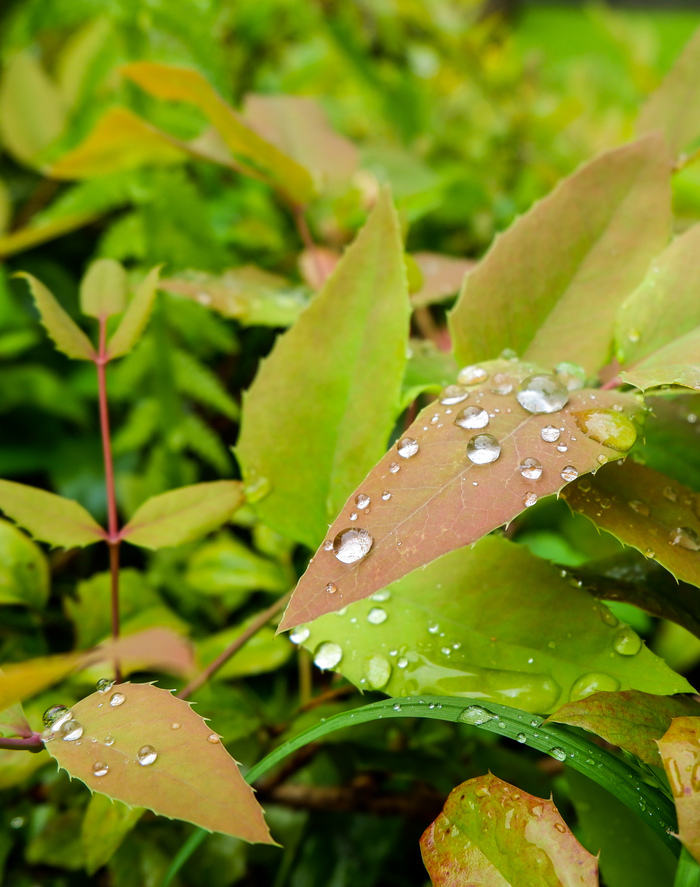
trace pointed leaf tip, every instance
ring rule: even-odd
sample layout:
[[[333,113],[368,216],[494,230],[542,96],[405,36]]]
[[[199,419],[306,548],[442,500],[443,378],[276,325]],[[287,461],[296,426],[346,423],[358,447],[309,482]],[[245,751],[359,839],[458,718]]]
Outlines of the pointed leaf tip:
[[[53,341],[56,348],[70,358],[84,360],[94,360],[96,356],[95,349],[88,338],[61,306],[47,287],[32,275],[25,272],[18,272],[15,276],[25,279],[29,286],[42,322],[49,336]]]

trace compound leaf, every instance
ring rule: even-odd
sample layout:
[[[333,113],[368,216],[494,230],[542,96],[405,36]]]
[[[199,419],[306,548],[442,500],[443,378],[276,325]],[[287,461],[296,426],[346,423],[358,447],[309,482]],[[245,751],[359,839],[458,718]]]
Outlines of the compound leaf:
[[[40,609],[45,605],[50,592],[50,582],[48,565],[43,553],[26,535],[8,521],[0,520],[0,603],[21,604]]]
[[[58,350],[72,358],[84,360],[94,360],[96,356],[93,346],[85,334],[75,323],[64,310],[49,290],[38,280],[34,276],[24,272],[20,272],[16,275],[27,280],[43,325]]]
[[[150,271],[138,288],[127,308],[116,330],[109,341],[107,352],[110,359],[122,356],[129,352],[138,341],[150,317],[157,291],[159,278],[160,265]]]
[[[55,546],[67,548],[86,546],[105,539],[106,533],[85,509],[76,502],[46,491],[12,481],[0,480],[0,508],[18,524],[24,528],[35,538]]]

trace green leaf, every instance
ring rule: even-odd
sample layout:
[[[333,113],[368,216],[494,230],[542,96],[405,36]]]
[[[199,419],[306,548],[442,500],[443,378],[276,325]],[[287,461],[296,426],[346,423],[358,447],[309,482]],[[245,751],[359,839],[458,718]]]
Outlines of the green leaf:
[[[92,263],[81,282],[80,293],[81,312],[89,316],[100,319],[104,319],[123,312],[125,307],[128,287],[126,274],[122,265],[112,259],[99,259]]]
[[[593,373],[608,361],[616,311],[629,292],[642,280],[651,257],[665,248],[671,232],[669,159],[661,136],[657,134],[602,154],[568,178],[496,240],[488,254],[466,278],[459,299],[449,319],[457,357],[463,363],[496,357],[505,348],[514,349],[522,358],[553,365],[561,361],[573,361]]]
[[[696,860],[700,863],[700,797],[698,777],[700,773],[700,717],[680,717],[673,720],[669,729],[658,743],[659,749],[674,797],[678,819],[678,835],[681,841]]]
[[[427,391],[436,394],[455,379],[459,368],[452,355],[437,348],[435,344],[429,340],[411,339],[409,345],[409,357],[407,362],[403,381],[401,403],[402,407],[406,407],[421,394]]]
[[[294,203],[305,205],[314,195],[314,186],[310,174],[304,167],[285,155],[247,126],[235,111],[197,71],[156,62],[134,62],[120,68],[122,73],[152,95],[163,100],[188,102],[199,108],[218,131],[235,158],[245,164],[248,169],[260,173]]]
[[[527,393],[519,390],[531,374],[540,375],[534,365],[501,360],[463,369],[460,377],[473,383],[446,390],[445,395],[422,411],[397,443],[373,468],[344,505],[296,589],[281,625],[290,628],[372,594],[400,577],[450,551],[473,542],[510,520],[545,496],[559,492],[571,478],[596,469],[607,459],[618,459],[632,444],[637,433],[631,418],[639,408],[633,398],[612,392],[580,390],[568,392],[554,376],[543,377],[559,393],[552,413],[531,413],[515,397]],[[357,531],[361,530],[366,557],[339,560],[334,551],[348,532]],[[478,464],[469,459],[467,447],[475,440],[489,443],[489,463]],[[522,474],[521,462],[528,457],[540,465],[528,476]],[[482,427],[469,429],[455,424],[456,420],[477,423]],[[327,594],[329,583],[339,588],[338,595]],[[370,504],[361,508],[357,503],[369,498]]]
[[[151,498],[139,507],[129,522],[120,532],[120,538],[138,546],[154,549],[182,544],[198,538],[225,523],[243,502],[242,485],[237,481],[216,481],[183,487]]]
[[[621,465],[608,465],[593,477],[580,479],[563,491],[562,496],[573,511],[584,515],[598,527],[614,535],[618,540],[660,563],[678,579],[700,587],[700,518],[697,513],[697,496],[692,490],[647,467],[630,460]]]
[[[127,308],[116,330],[109,341],[107,352],[110,359],[120,357],[128,353],[138,342],[151,314],[159,283],[160,265],[150,271],[137,290]]]
[[[564,884],[598,887],[598,860],[579,844],[551,800],[539,799],[489,774],[466,781],[451,792],[440,815],[427,829],[421,839],[421,853],[434,887],[449,887],[468,883],[509,887],[560,887]]]
[[[25,164],[34,165],[42,151],[60,135],[65,125],[65,112],[61,95],[31,52],[23,51],[12,56],[5,65],[0,90],[0,117],[2,134],[5,146],[13,156]]]
[[[130,807],[119,801],[114,801],[104,794],[94,793],[90,799],[81,826],[80,837],[87,875],[93,875],[110,860],[127,834],[136,826],[144,811],[142,807]]]
[[[9,522],[0,520],[0,603],[23,604],[39,610],[45,605],[49,595],[50,587],[49,571],[47,561],[40,549],[24,534]]]
[[[383,192],[366,224],[321,291],[291,329],[277,340],[274,350],[262,366],[244,401],[241,435],[236,451],[249,489],[270,490],[255,506],[262,519],[276,530],[310,546],[316,545],[347,495],[384,451],[399,399],[401,381],[405,365],[409,309],[398,221],[388,193]]]
[[[83,727],[82,742],[64,741],[57,737],[45,744],[49,753],[72,778],[78,778],[94,792],[100,792],[131,807],[144,807],[159,815],[188,821],[212,831],[217,831],[257,843],[274,843],[264,822],[262,809],[239,773],[236,763],[202,717],[194,712],[190,704],[151,684],[117,684],[106,693],[96,692],[72,706],[73,716]],[[122,703],[114,705],[114,693],[125,697]],[[105,744],[105,738],[110,735],[115,738],[113,744]]]
[[[676,862],[675,858],[656,836],[650,833],[645,824],[611,793],[569,767],[566,774],[566,781],[580,827],[579,838],[588,851],[599,855],[599,863],[604,882],[609,887],[656,887],[672,883]]]
[[[688,851],[684,846],[679,860],[675,878],[673,883],[673,887],[699,887],[700,883],[700,865]]]
[[[700,136],[700,113],[698,109],[698,83],[700,83],[700,30],[692,37],[657,90],[653,92],[642,109],[637,124],[637,132],[644,133],[659,130],[663,133],[673,153],[677,154]]]
[[[626,382],[644,390],[664,385],[675,385],[700,390],[700,326],[684,336],[660,349],[655,353],[644,359],[631,369],[621,372],[621,378]]]
[[[643,463],[694,489],[696,492],[700,491],[700,425],[698,414],[700,405],[695,394],[685,394],[681,396],[654,396],[650,404],[652,412],[646,417],[644,439],[637,442],[635,449]]]
[[[205,364],[197,360],[188,352],[172,347],[170,354],[175,381],[178,390],[200,403],[215,409],[231,419],[238,419],[239,409],[237,404],[230,396],[218,376]]]
[[[96,356],[93,346],[85,334],[75,323],[60,305],[52,294],[41,282],[31,275],[20,271],[17,276],[26,279],[35,301],[42,323],[57,349],[71,358],[83,360],[94,360]]]
[[[80,821],[81,811],[75,808],[63,811],[53,808],[48,811],[48,816],[42,828],[28,842],[25,853],[27,861],[33,866],[40,865],[51,866],[72,871],[76,871],[84,867],[83,848],[80,841]]]
[[[504,538],[487,537],[471,548],[459,548],[366,599],[297,628],[295,635],[313,654],[318,667],[336,669],[361,689],[381,690],[395,697],[426,693],[477,697],[534,712],[552,712],[565,703],[601,689],[636,688],[663,694],[688,692],[690,685],[644,646],[640,638],[629,626],[620,626],[606,608],[560,575],[559,569]],[[343,592],[339,590],[327,595],[335,599]]]
[[[277,563],[255,553],[234,536],[228,533],[222,533],[214,539],[198,548],[189,561],[185,577],[188,584],[199,592],[208,595],[228,595],[255,590],[260,590],[274,593],[286,591],[290,584],[289,577],[284,569]]]
[[[54,546],[68,548],[86,546],[105,539],[106,533],[84,508],[76,502],[43,490],[7,480],[0,480],[0,508],[13,520],[28,531],[36,539],[47,542]]]
[[[289,659],[293,649],[286,638],[275,634],[274,628],[265,626],[249,639],[213,676],[213,680],[222,680],[270,672],[280,667]],[[256,614],[242,623],[211,635],[201,642],[197,648],[197,656],[201,668],[205,667],[228,648],[233,641],[242,633],[257,616]]]
[[[546,721],[568,724],[596,734],[612,744],[632,753],[647,764],[661,766],[661,761],[657,743],[670,727],[673,718],[700,716],[700,704],[692,698],[686,697],[671,698],[632,690],[620,692],[598,692],[582,700],[566,703]]]

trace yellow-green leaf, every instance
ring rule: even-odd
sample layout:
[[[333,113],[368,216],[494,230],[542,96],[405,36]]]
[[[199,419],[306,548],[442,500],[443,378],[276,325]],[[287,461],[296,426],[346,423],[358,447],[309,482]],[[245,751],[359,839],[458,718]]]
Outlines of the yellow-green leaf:
[[[144,807],[130,807],[118,800],[114,801],[106,795],[95,792],[90,799],[82,822],[80,835],[87,873],[91,875],[108,862],[119,847],[124,838],[135,826],[144,812]]]
[[[105,319],[124,310],[127,292],[127,279],[125,270],[121,264],[112,259],[104,258],[92,263],[81,282],[80,293],[80,302],[83,313],[91,317]]]
[[[23,604],[39,610],[45,604],[49,594],[50,586],[48,565],[43,553],[27,536],[9,522],[0,519],[0,603]]]
[[[86,360],[94,360],[96,355],[92,344],[85,334],[75,323],[60,305],[50,291],[36,278],[32,275],[24,272],[20,272],[16,275],[27,280],[41,318],[42,323],[57,349],[71,358]]]
[[[658,743],[659,749],[675,802],[679,828],[679,838],[696,860],[700,863],[700,717],[675,717],[669,729]]]
[[[35,538],[53,545],[68,548],[86,546],[106,538],[106,532],[81,505],[74,501],[40,489],[7,480],[0,480],[0,509],[17,523],[24,528]]]
[[[160,265],[150,271],[137,290],[127,308],[116,330],[110,339],[107,349],[108,357],[112,359],[125,355],[133,348],[138,341],[149,319],[158,288]]]

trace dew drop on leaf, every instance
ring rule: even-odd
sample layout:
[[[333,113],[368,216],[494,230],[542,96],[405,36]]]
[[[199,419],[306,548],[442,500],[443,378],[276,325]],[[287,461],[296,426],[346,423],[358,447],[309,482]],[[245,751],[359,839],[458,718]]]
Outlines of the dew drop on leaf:
[[[343,563],[349,564],[356,563],[367,555],[373,544],[373,537],[366,529],[358,528],[349,528],[338,533],[333,541],[333,550],[336,558]]]
[[[526,742],[527,738],[525,734],[521,732],[522,733],[518,733],[516,737],[516,741],[522,744]]]
[[[560,442],[557,446],[557,450],[562,453],[567,451],[568,447],[566,443],[562,442]]]
[[[54,731],[49,728],[46,728],[41,732],[40,737],[44,743],[52,741],[55,737]]]
[[[137,757],[138,763],[142,766],[148,766],[153,764],[157,759],[158,755],[155,749],[150,745],[144,745],[138,750]]]
[[[455,418],[454,424],[462,428],[469,429],[479,429],[488,425],[489,419],[487,411],[481,407],[471,406],[462,410]]]
[[[549,374],[534,374],[523,380],[517,393],[516,398],[522,407],[532,414],[558,412],[565,406],[569,399],[568,388],[556,377]]]
[[[418,443],[415,439],[408,437],[403,437],[397,443],[397,449],[399,456],[406,459],[410,458],[417,454],[420,448]]]
[[[469,365],[460,370],[458,374],[458,382],[462,385],[475,385],[485,382],[489,376],[488,372],[483,368],[477,365]]]
[[[639,514],[643,516],[649,516],[650,512],[649,506],[643,502],[638,500],[632,500],[628,502],[628,506],[634,511]]]
[[[511,377],[505,373],[497,373],[492,378],[492,383],[491,392],[495,394],[504,396],[510,394],[513,389],[513,383]]]
[[[538,499],[537,495],[533,492],[529,492],[525,494],[523,499],[523,503],[526,508],[532,507],[537,503]]]
[[[115,740],[113,735],[109,732],[105,737],[104,741],[104,745],[109,747],[113,745]]]
[[[400,712],[401,711],[401,707],[400,703],[394,703],[392,707],[394,711]]]
[[[290,640],[295,644],[300,644],[307,640],[310,635],[310,629],[306,626],[299,626],[290,631]]]
[[[471,438],[467,445],[467,456],[472,463],[479,464],[487,464],[495,461],[499,458],[501,451],[501,447],[498,441],[493,435],[486,433],[482,433]]]
[[[367,621],[372,624],[377,625],[381,624],[386,621],[387,617],[387,613],[383,608],[379,607],[373,607],[368,613],[367,617]]]
[[[696,531],[689,527],[677,527],[670,532],[669,537],[670,544],[689,550],[695,551],[700,550],[700,537]]]
[[[458,716],[458,720],[462,722],[478,726],[490,721],[496,719],[496,715],[481,706],[472,705],[462,711]]]
[[[212,733],[207,736],[207,741],[212,744],[216,744],[220,742],[220,737],[217,733]]]
[[[326,592],[330,593],[328,594],[333,594],[337,592],[338,588],[338,587],[335,583],[331,582],[329,582],[325,587]]]
[[[677,493],[671,485],[664,487],[663,494],[666,499],[671,502],[675,502],[677,499]]]
[[[350,513],[349,518],[352,521],[356,521],[358,516],[357,512],[354,512],[354,511]]]
[[[449,385],[444,388],[439,397],[439,402],[443,405],[453,405],[461,402],[469,397],[469,392],[461,385]]]
[[[46,727],[50,727],[55,732],[60,729],[61,725],[66,721],[72,719],[73,716],[72,711],[63,705],[53,705],[43,713],[43,721]]]
[[[381,589],[370,596],[370,600],[378,602],[383,602],[389,600],[391,597],[391,592],[387,589]]]
[[[171,725],[171,729],[172,729],[176,730],[181,728],[181,724],[178,722],[172,722]]]
[[[400,470],[400,466],[397,462],[393,461],[392,461],[389,467],[389,471],[394,474],[398,472]]]
[[[363,493],[359,493],[355,498],[355,503],[359,509],[365,509],[369,507],[371,501],[370,497]]]
[[[568,362],[561,362],[555,368],[555,373],[557,377],[567,388],[570,391],[578,390],[584,387],[586,379],[585,369],[579,365]]]
[[[569,482],[575,480],[578,476],[578,471],[573,465],[567,465],[561,472],[561,476],[564,481]]]
[[[541,431],[541,437],[543,441],[548,442],[555,442],[559,439],[560,435],[559,429],[552,425],[548,425],[543,427]]]
[[[373,689],[379,690],[386,686],[391,676],[392,667],[389,661],[381,654],[373,654],[367,661],[365,668],[365,673],[368,685]]]
[[[103,678],[98,680],[96,686],[96,690],[101,693],[107,693],[114,686],[115,681],[107,678]]]
[[[585,674],[578,679],[573,685],[570,692],[569,698],[572,702],[577,701],[597,692],[614,692],[618,690],[620,685],[618,680],[608,674],[595,672]]]
[[[634,656],[642,649],[642,641],[639,635],[629,626],[622,626],[617,632],[613,639],[613,647],[618,654],[625,656]]]
[[[329,669],[333,668],[339,664],[343,655],[342,648],[337,644],[330,642],[324,642],[317,647],[314,656],[314,661],[317,666],[323,670]]]
[[[584,411],[574,412],[573,416],[580,429],[591,439],[619,452],[627,452],[635,442],[637,436],[637,432],[632,420],[625,415],[611,410],[597,409]]]
[[[540,478],[543,470],[540,461],[533,457],[526,457],[520,462],[519,469],[522,476],[527,479],[536,480]]]
[[[391,498],[392,493],[386,490],[382,493],[381,499],[382,497],[382,500],[387,501]]]
[[[93,774],[97,777],[102,777],[106,775],[109,771],[109,765],[101,761],[98,761],[93,765],[92,770]]]
[[[600,610],[600,614],[603,622],[612,627],[618,626],[619,621],[613,612],[605,605],[601,604]]]
[[[551,756],[560,761],[565,761],[567,756],[565,751],[558,747],[553,747],[548,752]]]
[[[82,724],[76,720],[70,719],[63,722],[60,728],[60,735],[63,740],[73,742],[80,739],[82,737],[84,730]]]
[[[326,551],[332,551],[333,547],[333,544],[331,540],[326,540],[323,544],[323,549]]]
[[[126,696],[120,692],[116,692],[111,695],[110,700],[110,705],[114,707],[122,705],[126,700]]]

